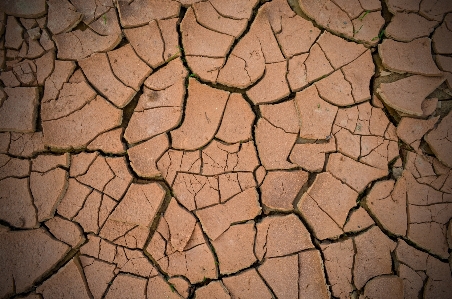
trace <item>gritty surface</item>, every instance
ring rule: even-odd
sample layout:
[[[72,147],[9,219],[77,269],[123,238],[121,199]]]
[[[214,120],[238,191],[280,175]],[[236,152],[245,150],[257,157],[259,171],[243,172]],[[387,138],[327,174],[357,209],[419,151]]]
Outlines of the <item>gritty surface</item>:
[[[452,5],[450,0],[133,0],[0,0],[0,298],[188,299],[339,298],[371,299],[384,298],[452,298],[452,45]]]

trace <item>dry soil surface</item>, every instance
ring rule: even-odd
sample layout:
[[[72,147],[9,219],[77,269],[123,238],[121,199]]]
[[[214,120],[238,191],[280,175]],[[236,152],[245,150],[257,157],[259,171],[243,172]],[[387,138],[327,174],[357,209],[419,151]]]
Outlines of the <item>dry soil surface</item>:
[[[194,298],[198,299],[333,298],[375,299],[380,298],[452,298],[451,253],[452,239],[452,1],[446,0],[51,0],[0,0],[0,298],[57,299],[128,299]]]

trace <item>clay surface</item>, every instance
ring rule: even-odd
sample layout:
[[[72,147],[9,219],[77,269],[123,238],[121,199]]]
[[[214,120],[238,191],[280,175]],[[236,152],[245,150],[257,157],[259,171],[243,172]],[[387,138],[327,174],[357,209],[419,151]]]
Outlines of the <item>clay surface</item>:
[[[452,5],[450,0],[115,0],[2,0],[0,10],[0,298],[182,299],[347,298],[450,298],[452,233],[452,45]]]

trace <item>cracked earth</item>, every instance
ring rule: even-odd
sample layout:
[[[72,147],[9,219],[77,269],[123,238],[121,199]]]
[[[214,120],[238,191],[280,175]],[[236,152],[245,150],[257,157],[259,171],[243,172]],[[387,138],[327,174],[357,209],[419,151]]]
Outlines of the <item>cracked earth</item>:
[[[326,298],[452,298],[452,1],[446,0],[77,0],[0,0],[0,287],[0,298],[52,299],[56,298],[129,299]]]

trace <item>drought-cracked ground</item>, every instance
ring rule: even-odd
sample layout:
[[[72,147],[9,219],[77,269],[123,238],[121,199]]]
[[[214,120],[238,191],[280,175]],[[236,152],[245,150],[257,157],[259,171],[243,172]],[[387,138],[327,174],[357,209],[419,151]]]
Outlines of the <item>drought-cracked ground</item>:
[[[452,6],[451,0],[288,0],[0,0],[0,298],[56,299],[61,298],[154,299],[169,298],[223,299],[230,298],[362,298],[452,298],[451,256],[452,240]]]

